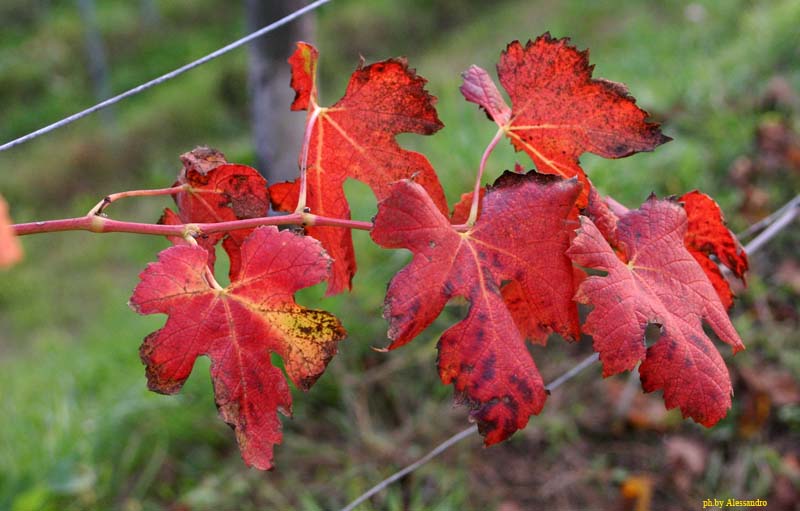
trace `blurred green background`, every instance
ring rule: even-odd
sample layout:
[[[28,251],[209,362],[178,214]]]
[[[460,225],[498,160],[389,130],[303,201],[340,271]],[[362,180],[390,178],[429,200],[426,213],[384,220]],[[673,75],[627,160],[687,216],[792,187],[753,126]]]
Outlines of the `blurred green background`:
[[[25,237],[26,260],[0,275],[0,510],[117,509],[121,510],[330,509],[341,507],[383,477],[410,462],[467,424],[465,408],[451,406],[452,391],[437,381],[435,351],[437,336],[465,312],[456,304],[416,341],[388,355],[370,349],[386,345],[381,306],[387,281],[407,260],[407,254],[376,249],[365,232],[356,232],[359,271],[351,295],[324,299],[322,287],[303,293],[302,303],[336,312],[351,334],[325,374],[308,394],[294,390],[294,418],[284,420],[284,443],[276,448],[276,470],[266,474],[244,467],[230,429],[216,416],[206,359],[200,360],[181,395],[169,397],[148,393],[137,351],[142,338],[163,323],[162,317],[138,317],[125,305],[141,269],[169,244],[161,238],[116,234],[67,233]],[[317,28],[323,104],[337,100],[361,54],[369,61],[403,54],[428,82],[446,129],[432,137],[402,136],[400,142],[427,155],[439,173],[451,202],[469,189],[482,152],[495,131],[493,125],[458,93],[459,73],[473,63],[491,70],[505,44],[549,32],[590,50],[596,76],[622,82],[675,140],[653,152],[614,161],[584,155],[584,167],[600,190],[635,208],[652,191],[662,196],[699,188],[718,199],[733,230],[738,232],[784,203],[800,190],[800,3],[795,0],[703,2],[621,1],[334,1],[318,11]],[[771,509],[792,509],[800,497],[800,352],[799,348],[800,236],[795,223],[753,259],[747,289],[742,289],[732,317],[749,349],[734,358],[723,348],[735,384],[734,406],[726,419],[709,431],[664,410],[660,396],[643,396],[625,375],[602,380],[598,364],[554,393],[543,413],[508,442],[485,450],[474,436],[365,504],[361,509],[399,510],[410,509],[700,509],[704,498],[768,499]],[[242,49],[116,106],[111,116],[96,115],[0,155],[0,189],[16,222],[81,215],[108,192],[169,186],[179,168],[179,155],[202,143],[221,149],[231,162],[254,163],[247,109],[247,52]],[[3,143],[96,102],[84,45],[85,26],[74,1],[3,0],[0,4],[0,139]],[[106,0],[96,3],[97,26],[107,55],[111,91],[121,92],[232,41],[245,33],[244,7],[239,2]],[[547,381],[592,352],[589,340],[571,346],[555,338],[547,349],[531,348]],[[155,222],[168,198],[124,200],[108,209],[113,218]],[[363,183],[347,184],[355,219],[369,219],[375,212],[374,198]],[[487,181],[526,158],[503,143],[491,158]]]

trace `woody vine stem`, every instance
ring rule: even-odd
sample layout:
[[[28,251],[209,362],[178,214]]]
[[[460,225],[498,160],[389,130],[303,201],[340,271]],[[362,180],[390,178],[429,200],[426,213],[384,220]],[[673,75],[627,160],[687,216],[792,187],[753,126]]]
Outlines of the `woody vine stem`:
[[[15,234],[19,236],[64,231],[89,231],[95,233],[119,232],[159,236],[196,237],[201,235],[247,229],[268,225],[330,226],[359,230],[371,230],[373,226],[372,222],[345,219],[313,214],[306,206],[307,192],[307,166],[311,135],[319,115],[325,110],[315,105],[307,120],[299,165],[300,169],[299,175],[300,189],[297,205],[293,214],[261,217],[214,223],[191,223],[167,225],[114,220],[107,217],[104,212],[109,205],[121,198],[172,195],[182,192],[189,193],[210,193],[210,190],[199,190],[185,184],[168,188],[136,190],[119,192],[106,196],[93,207],[86,215],[79,217],[16,224],[12,226]],[[489,154],[499,139],[497,135],[488,146],[482,158],[477,178],[476,189],[479,188],[481,176]],[[467,223],[454,226],[457,231],[467,231],[474,224],[478,206],[477,199],[472,206],[474,213]]]
[[[120,221],[107,218],[104,212],[109,205],[119,199],[129,197],[172,195],[182,192],[195,193],[209,193],[209,190],[197,190],[186,184],[169,188],[127,191],[115,193],[107,196],[91,209],[85,216],[65,219],[31,222],[12,226],[18,236],[51,232],[79,230],[97,233],[120,232],[164,236],[174,236],[186,238],[215,233],[246,229],[267,225],[333,226],[359,230],[370,230],[373,226],[371,222],[367,222],[322,216],[313,214],[306,207],[306,173],[311,134],[317,119],[322,109],[316,106],[308,118],[302,147],[300,165],[300,176],[301,188],[296,209],[293,214],[251,218],[232,221],[212,223],[194,223],[167,225]]]

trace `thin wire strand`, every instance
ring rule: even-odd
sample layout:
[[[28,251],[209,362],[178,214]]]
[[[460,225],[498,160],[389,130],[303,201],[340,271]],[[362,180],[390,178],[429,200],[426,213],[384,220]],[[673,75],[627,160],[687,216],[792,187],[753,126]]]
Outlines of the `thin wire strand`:
[[[426,455],[380,482],[354,500],[339,511],[352,511],[363,502],[403,477],[419,468],[464,439],[478,432],[477,426],[472,426],[455,434],[437,446]],[[800,195],[760,222],[768,227],[743,248],[748,255],[752,255],[760,249],[793,221],[800,213]],[[576,376],[599,359],[599,353],[594,353],[574,366],[545,387],[548,392],[552,392],[562,385]],[[758,229],[749,230],[745,232],[753,232]]]
[[[256,31],[190,63],[111,98],[103,101],[91,107],[6,143],[0,146],[0,152],[4,151],[62,127],[82,118],[150,88],[165,82],[254,40],[331,1],[332,0],[318,0]]]
[[[800,208],[800,193],[791,200],[765,218],[753,224],[736,236],[740,239],[747,237],[765,228],[774,222],[778,218],[784,215],[787,210],[794,208]]]
[[[598,353],[594,353],[557,378],[552,382],[544,387],[548,392],[552,392],[562,385],[576,376],[600,358]]]
[[[780,216],[774,218],[767,228],[763,230],[760,234],[753,238],[743,249],[750,255],[757,251],[784,229],[793,222],[800,212],[800,196],[799,196],[782,208],[783,212]]]
[[[472,426],[455,434],[440,444],[423,457],[390,476],[374,486],[354,500],[340,511],[351,511],[372,496],[381,491],[396,481],[419,468],[460,441],[478,432],[477,426]],[[595,353],[574,366],[545,387],[548,392],[552,391],[576,376],[593,363],[598,360],[599,356]]]
[[[409,473],[414,471],[448,449],[453,445],[470,436],[478,432],[477,426],[475,425],[463,430],[447,439],[423,457],[387,478],[382,481],[360,496],[340,511],[351,511],[373,495],[381,491],[388,486]]]

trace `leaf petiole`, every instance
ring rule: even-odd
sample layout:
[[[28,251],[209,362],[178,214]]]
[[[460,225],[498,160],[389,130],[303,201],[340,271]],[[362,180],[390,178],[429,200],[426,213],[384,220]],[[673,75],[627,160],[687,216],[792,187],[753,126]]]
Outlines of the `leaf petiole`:
[[[310,149],[310,140],[317,120],[319,116],[325,109],[313,103],[313,109],[309,115],[304,136],[301,153],[300,172],[299,178],[300,184],[298,203],[294,214],[303,214],[306,207],[307,197],[307,175],[308,153]]]
[[[475,183],[469,217],[466,224],[470,226],[474,225],[477,219],[480,199],[480,191],[482,176],[487,162],[490,155],[504,134],[506,130],[505,126],[501,126],[497,131],[484,152],[481,159]]]

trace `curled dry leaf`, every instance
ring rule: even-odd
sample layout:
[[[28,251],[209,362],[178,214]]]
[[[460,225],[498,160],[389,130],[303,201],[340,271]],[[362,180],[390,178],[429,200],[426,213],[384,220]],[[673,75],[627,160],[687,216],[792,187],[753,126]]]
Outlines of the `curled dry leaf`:
[[[205,147],[199,147],[181,157],[184,166],[175,185],[188,185],[188,190],[173,195],[178,208],[177,214],[167,209],[159,222],[165,223],[212,223],[267,216],[270,201],[266,181],[257,170],[249,166],[227,163],[223,154],[217,150]],[[204,234],[196,241],[209,252],[209,264],[212,269],[216,258],[215,247],[220,240],[230,260],[229,277],[234,280],[240,271],[241,259],[241,245],[254,229],[242,229],[222,233]],[[177,239],[170,238],[174,243]]]

